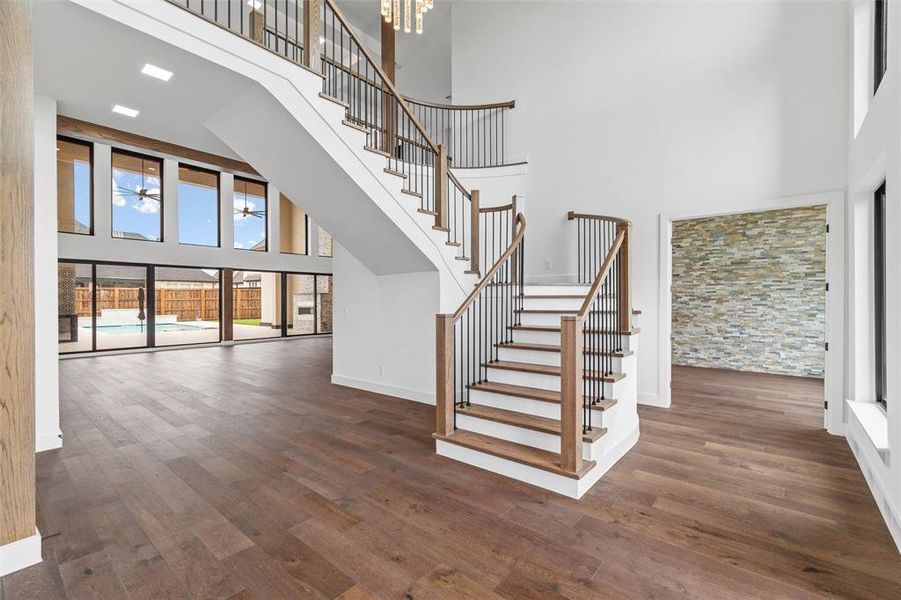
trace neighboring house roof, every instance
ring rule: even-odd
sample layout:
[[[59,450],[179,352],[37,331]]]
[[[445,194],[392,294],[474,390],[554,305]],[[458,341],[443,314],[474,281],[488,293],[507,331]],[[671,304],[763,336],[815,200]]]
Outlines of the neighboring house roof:
[[[157,267],[155,273],[157,281],[163,282],[168,281],[203,283],[216,283],[219,278],[200,269],[171,267]],[[137,267],[126,265],[110,265],[106,264],[98,266],[103,270],[100,274],[105,280],[132,281],[143,281],[145,277],[143,267]],[[76,264],[76,277],[80,279],[89,279],[91,275],[91,264]]]
[[[235,271],[233,276],[233,280],[234,284],[238,284],[252,282],[261,282],[261,273],[256,271]]]
[[[124,239],[136,240],[149,241],[154,241],[140,233],[123,231],[113,231],[113,238]]]

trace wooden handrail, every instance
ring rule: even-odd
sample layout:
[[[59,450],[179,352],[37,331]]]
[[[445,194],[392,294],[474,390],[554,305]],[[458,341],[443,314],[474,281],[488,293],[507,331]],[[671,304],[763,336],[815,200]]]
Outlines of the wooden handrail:
[[[576,316],[580,321],[584,320],[598,292],[598,290],[606,278],[612,266],[613,262],[625,239],[625,231],[620,230],[613,242],[596,277],[583,302]]]
[[[511,109],[515,108],[515,100],[502,102],[481,104],[465,105],[446,104],[415,99],[405,95],[405,100],[410,104],[445,110],[478,110],[501,109],[507,108]]]
[[[506,260],[510,257],[520,244],[523,238],[526,227],[526,219],[521,213],[516,216],[516,221],[519,226],[516,234],[508,247],[505,251],[495,262],[453,315],[453,322],[457,321],[461,318],[465,311],[471,304]]]
[[[568,220],[583,219],[609,221],[619,223],[632,223],[627,219],[602,215],[578,213],[570,210],[567,214]]]
[[[431,138],[426,129],[419,121],[413,113],[403,95],[399,93],[394,84],[384,71],[381,66],[380,62],[376,61],[366,46],[360,39],[355,29],[341,11],[338,7],[334,0],[325,0],[326,5],[329,6],[335,15],[357,45],[360,51],[371,64],[374,70],[382,79],[389,92],[398,102],[408,117],[416,128],[429,143],[432,150],[437,154],[439,150],[437,145]]]
[[[513,210],[514,208],[513,202],[509,204],[500,206],[492,207],[480,208],[480,212],[483,213],[497,212],[509,210]]]

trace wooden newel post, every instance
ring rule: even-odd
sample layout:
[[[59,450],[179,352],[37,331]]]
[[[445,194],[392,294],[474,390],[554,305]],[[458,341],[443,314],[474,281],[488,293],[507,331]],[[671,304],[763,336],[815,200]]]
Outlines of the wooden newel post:
[[[455,400],[453,363],[454,357],[454,317],[450,314],[437,314],[436,319],[436,385],[436,433],[440,435],[451,435],[455,428],[454,420]]]
[[[561,434],[561,467],[569,472],[576,473],[581,470],[582,458],[583,401],[582,394],[582,347],[581,320],[576,316],[562,316],[561,321],[561,406],[560,410]]]
[[[617,233],[624,232],[624,239],[620,250],[619,265],[619,274],[618,278],[619,298],[618,297],[620,320],[619,327],[621,331],[626,332],[631,331],[632,304],[631,299],[630,273],[631,269],[630,250],[631,226],[631,222],[621,222],[617,224]]]
[[[446,146],[439,144],[437,153],[435,157],[434,178],[435,194],[436,226],[443,228],[447,228],[449,219],[448,210],[448,155]]]
[[[471,190],[470,238],[470,256],[471,262],[470,267],[470,271],[475,272],[480,272],[480,190]]]
[[[318,72],[321,66],[320,64],[321,46],[320,37],[322,29],[321,24],[321,4],[322,0],[304,0],[303,29],[303,53],[304,65]]]

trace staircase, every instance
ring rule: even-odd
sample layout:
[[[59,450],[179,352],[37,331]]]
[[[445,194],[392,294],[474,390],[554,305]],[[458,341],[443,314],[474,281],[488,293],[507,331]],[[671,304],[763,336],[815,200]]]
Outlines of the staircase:
[[[439,409],[435,437],[437,454],[578,499],[638,440],[636,356],[639,330],[631,327],[632,309],[628,305],[627,223],[584,215],[573,220],[589,221],[585,247],[581,243],[583,223],[579,222],[580,276],[592,282],[575,285],[523,285],[517,274],[523,262],[514,246],[507,259],[502,256],[479,286],[483,291],[474,293],[454,315],[438,315]],[[487,294],[490,315],[479,314],[480,294]]]

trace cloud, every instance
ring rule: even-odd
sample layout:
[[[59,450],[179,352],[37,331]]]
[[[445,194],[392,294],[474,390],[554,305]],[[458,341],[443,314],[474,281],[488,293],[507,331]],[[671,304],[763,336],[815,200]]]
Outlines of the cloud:
[[[139,212],[145,214],[155,214],[159,213],[160,201],[149,197],[143,197],[135,204],[131,206]],[[150,190],[149,193],[158,193],[158,191]]]
[[[244,210],[245,204],[245,200],[242,198],[235,197],[233,205],[234,205],[234,215],[234,221],[239,222],[249,218],[256,218],[251,216],[245,216],[240,213]],[[253,202],[247,199],[246,204],[249,211],[253,211],[258,210],[257,205]]]
[[[126,205],[126,199],[122,196],[118,190],[114,190],[113,195],[112,202],[114,206],[121,207]]]

